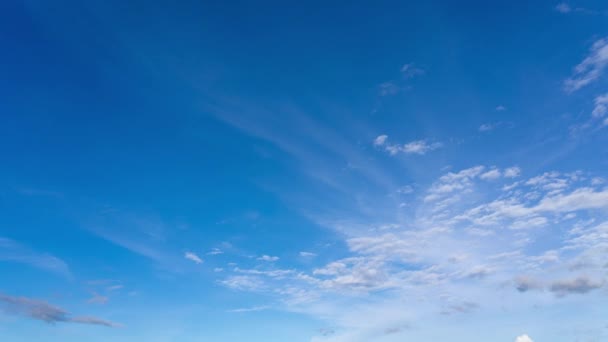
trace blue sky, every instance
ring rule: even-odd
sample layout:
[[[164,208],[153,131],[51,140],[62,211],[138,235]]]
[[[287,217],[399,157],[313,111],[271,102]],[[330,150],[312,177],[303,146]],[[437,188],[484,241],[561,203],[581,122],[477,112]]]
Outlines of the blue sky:
[[[602,1],[525,1],[326,2],[256,1],[15,1],[0,3],[0,337],[7,341],[173,341],[348,342],[441,341],[592,342],[608,340],[608,36],[608,4]]]

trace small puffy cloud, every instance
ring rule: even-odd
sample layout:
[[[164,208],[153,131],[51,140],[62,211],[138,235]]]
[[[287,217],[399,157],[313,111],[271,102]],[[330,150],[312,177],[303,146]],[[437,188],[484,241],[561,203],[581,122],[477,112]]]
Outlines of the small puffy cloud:
[[[400,71],[405,78],[412,78],[419,75],[423,75],[426,71],[422,69],[415,66],[414,63],[408,63],[404,65],[403,65]]]
[[[429,152],[439,148],[443,145],[437,142],[431,143],[426,142],[428,141],[422,140],[417,140],[406,144],[402,146],[402,151],[407,154],[416,154],[423,155]]]
[[[442,147],[442,144],[438,142],[429,142],[426,140],[420,140],[412,141],[408,143],[402,145],[389,143],[388,136],[383,134],[375,138],[373,144],[375,147],[382,148],[390,154],[395,155],[400,152],[407,154],[414,154],[423,155],[438,148]]]
[[[314,257],[318,254],[310,252],[303,251],[298,254],[302,257]]]
[[[219,255],[224,253],[223,251],[218,248],[213,248],[212,250],[207,253],[207,255]]]
[[[58,307],[52,305],[46,302],[24,297],[17,297],[0,294],[0,308],[9,314],[13,314],[22,316],[52,324],[64,322],[67,323],[76,323],[96,325],[111,327],[121,326],[119,324],[93,317],[86,316],[76,317],[72,316],[66,311]]]
[[[380,135],[374,139],[374,146],[383,146],[386,142],[388,138],[388,136],[386,135]]]
[[[504,170],[504,177],[509,178],[515,178],[519,176],[521,172],[521,169],[518,167],[511,167]]]
[[[493,180],[497,179],[501,177],[501,172],[497,169],[492,169],[480,175],[480,179],[485,180]]]
[[[495,109],[497,111],[505,111],[507,108],[506,107],[502,105],[498,105]]]
[[[587,57],[574,68],[573,75],[564,81],[564,87],[565,91],[571,93],[597,80],[603,73],[608,65],[608,38],[603,38],[596,41],[592,46]]]
[[[279,260],[279,257],[275,256],[263,255],[262,256],[257,258],[257,260],[261,261],[274,262]]]
[[[555,10],[561,13],[568,13],[572,11],[572,9],[569,4],[565,2],[561,2],[555,6]]]
[[[477,129],[481,132],[487,132],[493,130],[498,125],[491,123],[485,123],[487,124],[483,124]]]
[[[397,94],[401,89],[398,85],[392,82],[384,82],[379,85],[379,92],[380,96],[388,96]]]
[[[184,255],[185,258],[194,262],[197,264],[199,264],[203,263],[203,260],[196,254],[192,252],[186,252]]]
[[[515,342],[535,342],[526,334],[524,334],[517,337],[516,336]]]

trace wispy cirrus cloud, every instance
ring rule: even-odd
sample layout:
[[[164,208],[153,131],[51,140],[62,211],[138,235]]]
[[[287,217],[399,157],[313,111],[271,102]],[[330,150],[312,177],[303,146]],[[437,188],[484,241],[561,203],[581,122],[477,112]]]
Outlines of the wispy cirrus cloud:
[[[58,274],[70,278],[71,274],[68,265],[62,260],[52,255],[33,250],[11,239],[0,237],[0,261],[6,261],[22,263],[38,268],[42,270]]]
[[[586,86],[600,78],[608,65],[608,38],[603,38],[594,42],[590,49],[588,56],[574,68],[572,76],[564,81],[564,88],[566,92],[571,93],[576,91]]]
[[[120,324],[94,317],[88,316],[73,316],[68,312],[60,308],[43,301],[24,297],[16,297],[3,294],[0,294],[0,305],[5,313],[18,315],[45,322],[50,324],[61,323],[77,323],[95,325],[99,325],[109,327],[117,327],[121,326]]]
[[[184,254],[184,258],[189,260],[197,264],[202,264],[203,262],[203,260],[196,254],[192,252],[185,252]]]

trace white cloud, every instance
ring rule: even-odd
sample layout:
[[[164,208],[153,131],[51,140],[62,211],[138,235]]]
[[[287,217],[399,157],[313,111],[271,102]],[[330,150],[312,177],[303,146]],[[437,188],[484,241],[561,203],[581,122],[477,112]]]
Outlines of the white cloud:
[[[388,96],[397,94],[401,89],[398,85],[394,83],[389,81],[390,82],[385,82],[379,85],[379,92],[380,96]]]
[[[302,251],[298,254],[302,257],[304,257],[308,258],[317,256],[317,254],[315,253],[303,251]]]
[[[192,252],[185,252],[184,256],[185,258],[194,262],[197,264],[199,264],[203,263],[203,260],[196,254]]]
[[[521,169],[518,167],[511,167],[504,170],[504,177],[509,178],[515,178],[519,176],[521,172]]]
[[[262,256],[257,258],[257,260],[270,262],[274,262],[279,260],[279,257],[275,256],[263,255]]]
[[[568,4],[565,2],[561,2],[555,6],[555,10],[561,13],[568,13],[572,11],[572,9],[569,4]]]
[[[502,105],[498,105],[495,109],[497,111],[504,111],[508,109],[506,107]]]
[[[490,123],[486,123],[488,124],[483,124],[479,126],[478,130],[481,132],[487,132],[493,130],[495,127],[496,129],[496,124]]]
[[[526,334],[518,336],[515,340],[515,342],[535,342]]]
[[[564,82],[564,89],[568,92],[574,92],[598,79],[601,76],[608,65],[608,38],[603,38],[598,40],[593,44],[587,57],[574,68],[573,75]]]
[[[495,180],[501,177],[502,176],[501,172],[497,169],[492,169],[480,175],[480,179],[485,180]]]
[[[419,75],[422,75],[426,72],[422,69],[417,67],[412,63],[408,63],[408,64],[403,65],[400,71],[405,78],[412,78]]]
[[[592,113],[592,117],[596,118],[600,118],[604,116],[608,113],[608,93],[605,93],[605,94],[597,96],[594,101],[595,105],[593,110]]]
[[[386,135],[380,135],[374,139],[374,146],[383,146],[388,138],[388,136]]]
[[[256,312],[265,310],[269,309],[269,306],[257,306],[253,307],[245,308],[240,308],[236,309],[228,310],[228,312],[235,313],[239,313]]]
[[[416,140],[418,141],[413,141],[406,144],[402,146],[402,151],[407,154],[416,154],[423,155],[429,152],[439,148],[443,145],[438,142],[430,143],[425,140]]]
[[[374,139],[374,146],[382,148],[390,154],[395,155],[400,152],[407,154],[412,154],[423,155],[429,152],[437,149],[443,146],[438,142],[429,142],[426,140],[420,140],[412,141],[408,143],[401,145],[388,143],[388,135],[380,135]]]
[[[511,184],[509,192],[500,191],[511,178],[521,175],[518,167],[495,169],[480,165],[444,174],[428,187],[422,196],[413,199],[403,216],[370,223],[344,219],[339,234],[345,237],[346,255],[312,269],[274,269],[272,264],[259,265],[253,269],[234,269],[221,283],[230,288],[258,292],[274,297],[289,310],[324,318],[335,331],[330,337],[316,337],[315,341],[369,341],[407,322],[418,320],[432,320],[443,314],[471,314],[477,311],[505,310],[514,313],[528,312],[538,304],[548,307],[572,300],[591,300],[599,295],[607,280],[604,271],[605,249],[608,244],[608,222],[600,220],[608,206],[608,191],[586,174],[549,172]],[[488,177],[494,182],[483,182],[494,169],[500,174]],[[585,223],[589,217],[598,220]]]
[[[224,253],[223,251],[218,248],[213,248],[212,250],[207,253],[207,255],[219,255]]]

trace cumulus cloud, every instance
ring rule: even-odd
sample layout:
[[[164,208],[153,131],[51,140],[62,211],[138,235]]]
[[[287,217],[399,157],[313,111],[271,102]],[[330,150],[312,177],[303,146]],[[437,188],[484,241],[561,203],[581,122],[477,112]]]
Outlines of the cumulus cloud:
[[[517,337],[516,336],[515,342],[535,342],[526,334],[524,334]]]
[[[587,57],[574,68],[573,75],[564,81],[564,89],[570,93],[576,91],[600,78],[608,65],[608,38],[603,38],[596,41],[592,46]]]
[[[388,143],[388,135],[380,135],[374,139],[374,146],[383,149],[393,156],[399,153],[423,155],[429,152],[437,149],[443,146],[440,142],[430,142],[426,140],[417,140],[404,144],[398,144]]]
[[[66,311],[58,307],[52,305],[46,302],[24,297],[17,297],[0,294],[0,305],[5,313],[18,315],[45,322],[50,324],[61,323],[76,323],[96,325],[100,325],[110,327],[116,327],[121,325],[109,321],[93,317],[83,316],[73,316]]]
[[[185,258],[194,262],[197,264],[202,264],[203,262],[203,260],[196,254],[192,252],[185,252],[184,256]]]

